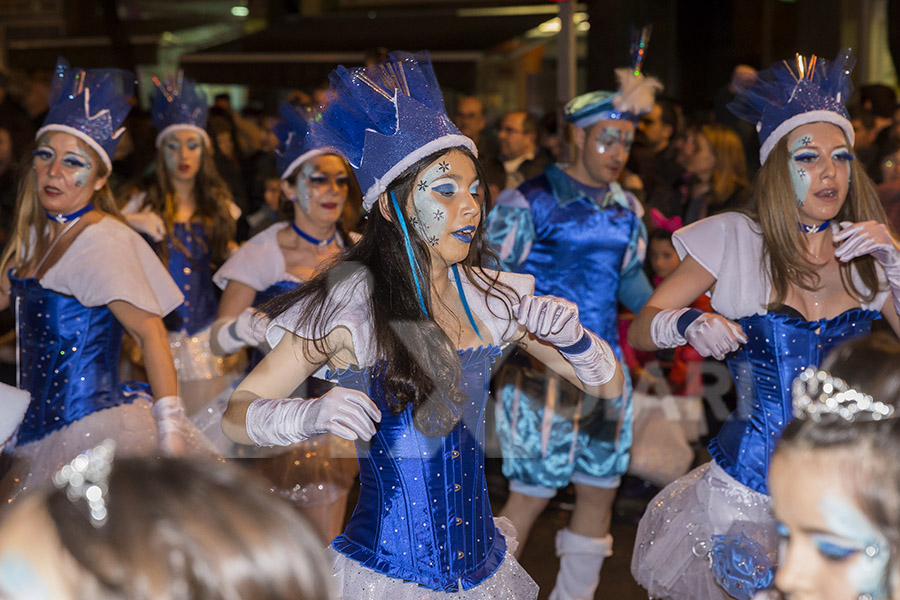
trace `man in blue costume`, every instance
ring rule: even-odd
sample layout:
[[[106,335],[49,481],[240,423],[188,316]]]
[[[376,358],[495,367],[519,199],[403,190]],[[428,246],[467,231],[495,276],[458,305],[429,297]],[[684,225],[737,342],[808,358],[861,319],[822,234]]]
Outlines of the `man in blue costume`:
[[[487,233],[497,252],[503,269],[534,275],[538,292],[560,296],[577,304],[584,324],[608,340],[621,360],[617,328],[617,302],[637,313],[652,293],[642,267],[646,238],[640,203],[616,182],[627,160],[638,118],[652,108],[659,82],[629,68],[616,70],[621,88],[616,92],[593,92],[576,97],[566,105],[564,116],[571,125],[576,154],[570,166],[552,165],[543,174],[501,194],[487,221]],[[533,366],[516,367],[499,380],[498,431],[504,459],[503,472],[510,480],[510,497],[501,514],[514,522],[522,549],[535,520],[559,489],[575,483],[576,501],[569,527],[558,532],[555,544],[561,568],[550,600],[593,599],[603,561],[612,552],[612,538],[609,533],[612,502],[629,459],[632,414],[630,381],[620,399],[602,402],[584,395],[552,373]]]

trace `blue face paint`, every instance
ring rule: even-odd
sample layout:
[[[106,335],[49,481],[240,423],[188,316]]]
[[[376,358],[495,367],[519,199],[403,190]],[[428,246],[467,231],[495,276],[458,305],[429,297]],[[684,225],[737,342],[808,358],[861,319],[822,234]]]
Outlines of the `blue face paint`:
[[[890,554],[888,541],[866,517],[854,505],[844,498],[826,494],[822,499],[820,509],[832,534],[817,534],[813,536],[816,546],[825,557],[840,561],[853,560],[847,564],[847,575],[849,584],[861,594],[868,594],[874,598],[889,598],[889,580]]]
[[[440,161],[420,175],[413,194],[415,217],[411,220],[418,233],[433,247],[438,244],[446,228],[448,219],[446,209],[442,199],[450,199],[458,193],[459,187],[455,179],[448,176],[451,170],[449,163],[445,161]]]
[[[596,136],[595,145],[598,154],[603,154],[613,149],[616,144],[620,145],[625,153],[629,153],[635,136],[633,131],[625,131],[617,127],[603,127]]]
[[[54,600],[50,590],[31,562],[22,557],[5,553],[0,559],[0,597],[4,600]]]
[[[800,150],[811,145],[813,141],[811,136],[807,135],[799,137],[791,146],[790,149],[789,171],[796,202],[801,206],[805,203],[811,184],[811,179],[808,171],[806,167],[818,158],[818,153],[811,150]]]

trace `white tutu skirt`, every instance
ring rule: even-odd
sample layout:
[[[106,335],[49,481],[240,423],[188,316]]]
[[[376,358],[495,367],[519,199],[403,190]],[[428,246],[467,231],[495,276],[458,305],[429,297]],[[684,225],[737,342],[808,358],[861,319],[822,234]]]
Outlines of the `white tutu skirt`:
[[[210,348],[211,326],[191,335],[185,330],[168,333],[169,341],[175,367],[180,381],[189,381],[208,380],[217,377],[222,377],[225,373],[225,359],[213,354]]]
[[[446,600],[450,597],[454,600],[536,600],[539,589],[537,585],[513,556],[517,544],[514,527],[510,521],[501,517],[495,517],[494,521],[496,526],[506,539],[507,549],[505,557],[499,568],[488,578],[474,588],[453,593],[434,590],[421,586],[416,583],[390,577],[372,570],[329,547],[328,551],[333,561],[337,594],[336,598],[340,600]]]
[[[730,598],[749,600],[754,593],[771,585],[777,560],[778,539],[769,496],[757,492],[739,483],[726,473],[713,461],[695,469],[662,490],[651,502],[638,527],[631,569],[633,575],[639,584],[646,588],[651,598],[670,600],[722,600]]]

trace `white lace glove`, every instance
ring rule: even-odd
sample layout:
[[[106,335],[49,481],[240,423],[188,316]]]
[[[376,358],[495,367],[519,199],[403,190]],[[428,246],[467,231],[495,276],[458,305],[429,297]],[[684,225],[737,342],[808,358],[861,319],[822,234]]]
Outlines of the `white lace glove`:
[[[176,396],[166,396],[155,401],[153,405],[153,413],[157,420],[158,441],[160,450],[167,456],[178,456],[186,454],[187,446],[184,434],[184,421],[186,417],[180,397]]]
[[[216,339],[220,348],[227,354],[232,354],[245,346],[258,347],[265,339],[266,331],[270,321],[269,317],[253,308],[248,306],[240,315],[232,319],[222,322],[217,332]]]
[[[585,385],[603,385],[612,379],[616,372],[617,360],[614,353],[608,344],[593,333],[583,328],[579,318],[577,305],[565,299],[549,295],[537,296],[527,294],[521,298],[516,320],[540,340],[553,344],[573,366],[576,375]]]
[[[251,440],[259,446],[286,446],[302,441],[319,434],[330,433],[348,440],[360,439],[366,441],[372,438],[376,431],[375,426],[381,419],[380,411],[373,401],[364,393],[341,387],[335,387],[318,398],[309,399],[297,398],[275,399],[259,398],[251,403],[246,412],[246,429]]]
[[[651,321],[651,337],[655,345],[660,348],[672,348],[689,343],[703,356],[723,360],[727,354],[738,349],[740,345],[748,341],[740,325],[718,314],[702,312],[697,309],[684,308],[661,310]]]
[[[123,215],[130,226],[136,230],[150,237],[153,241],[158,242],[162,241],[165,237],[166,233],[164,223],[161,217],[152,211],[132,213]]]
[[[836,258],[843,262],[847,262],[855,258],[866,255],[870,255],[882,266],[893,294],[895,310],[900,314],[900,244],[890,233],[884,224],[873,221],[867,221],[862,223],[840,222],[841,230],[833,236],[833,240],[840,243],[835,252]]]

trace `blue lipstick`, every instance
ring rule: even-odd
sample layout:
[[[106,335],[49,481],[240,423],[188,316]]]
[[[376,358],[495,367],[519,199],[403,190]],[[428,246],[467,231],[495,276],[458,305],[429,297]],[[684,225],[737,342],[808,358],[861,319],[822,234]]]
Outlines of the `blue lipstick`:
[[[464,243],[471,243],[476,229],[474,226],[468,226],[455,231],[451,233],[455,238]]]

